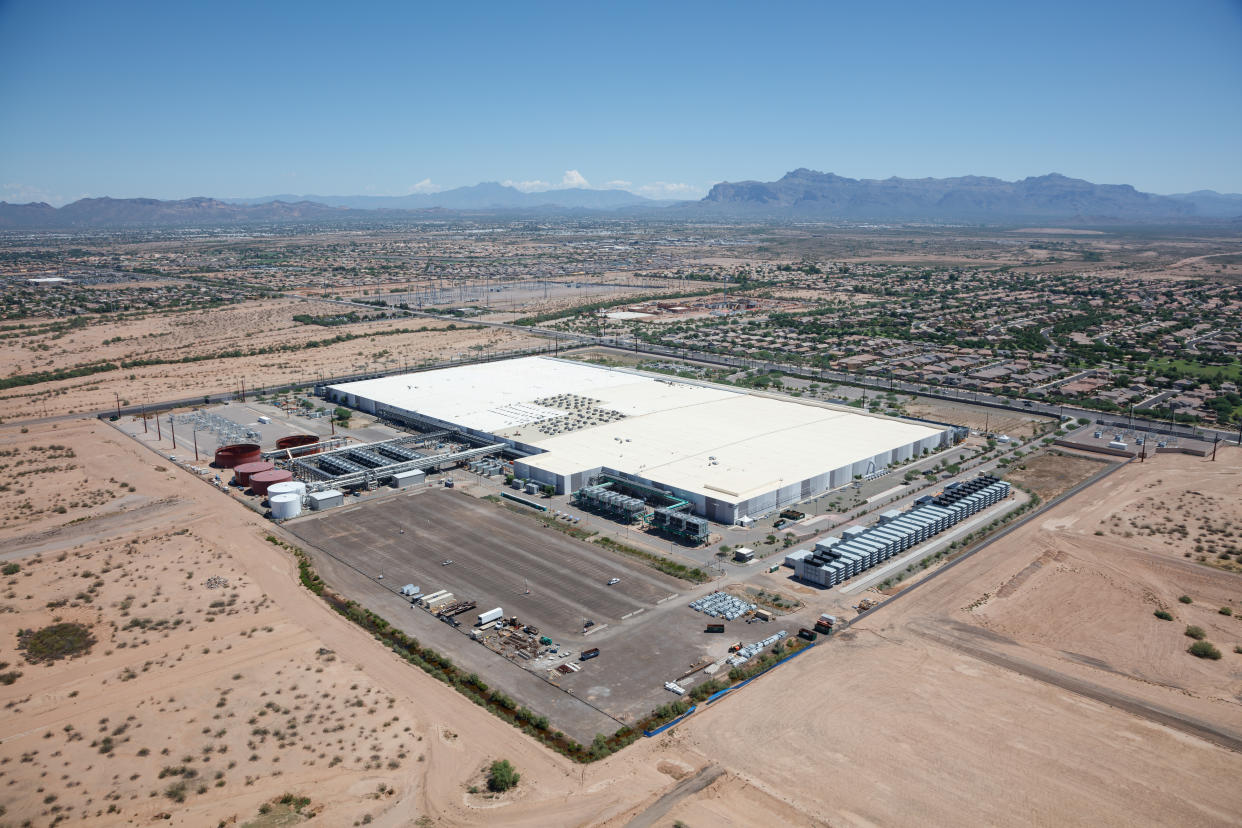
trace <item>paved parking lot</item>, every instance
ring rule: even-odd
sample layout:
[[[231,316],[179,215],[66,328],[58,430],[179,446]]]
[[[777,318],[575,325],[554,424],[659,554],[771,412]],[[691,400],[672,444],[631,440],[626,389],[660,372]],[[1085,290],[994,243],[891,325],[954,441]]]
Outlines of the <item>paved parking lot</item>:
[[[331,555],[332,566],[321,567],[333,585],[480,673],[502,680],[507,692],[537,710],[548,712],[563,730],[588,738],[603,728],[597,718],[603,713],[615,720],[611,728],[636,720],[675,697],[662,686],[698,664],[724,656],[730,642],[757,640],[781,627],[796,633],[797,626],[789,621],[750,625],[730,621],[725,636],[703,633],[708,619],[685,605],[722,584],[690,585],[591,544],[577,541],[534,520],[459,491],[430,487],[418,491],[349,505],[290,522],[284,526],[311,547]],[[478,601],[478,613],[498,605],[570,650],[581,671],[565,675],[497,655],[464,635],[476,613],[462,615],[463,628],[455,632],[423,611],[405,612],[393,592],[412,582],[427,592],[449,588],[457,597]],[[601,657],[578,663],[576,654],[589,647],[599,647]],[[526,667],[535,683],[510,677],[514,667]],[[581,626],[585,617],[597,622],[587,635]],[[615,576],[622,580],[610,588],[606,582]],[[706,678],[699,672],[686,686]]]
[[[432,488],[406,495],[332,510],[289,524],[288,528],[308,542],[374,576],[384,575],[386,585],[394,589],[411,582],[427,593],[448,588],[458,599],[478,601],[478,612],[499,606],[557,640],[585,641],[581,634],[585,619],[593,620],[597,626],[619,623],[625,617],[680,592],[686,584],[601,549],[581,542],[493,504],[451,490]],[[621,578],[615,586],[606,585],[611,578]]]

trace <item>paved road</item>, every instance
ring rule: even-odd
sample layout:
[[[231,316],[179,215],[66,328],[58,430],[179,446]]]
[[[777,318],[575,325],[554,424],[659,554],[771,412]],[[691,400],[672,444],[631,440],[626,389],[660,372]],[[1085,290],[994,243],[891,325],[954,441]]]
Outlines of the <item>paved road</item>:
[[[693,776],[684,779],[650,806],[627,823],[626,828],[651,828],[683,799],[699,792],[711,784],[724,773],[724,769],[716,765],[708,765]]]

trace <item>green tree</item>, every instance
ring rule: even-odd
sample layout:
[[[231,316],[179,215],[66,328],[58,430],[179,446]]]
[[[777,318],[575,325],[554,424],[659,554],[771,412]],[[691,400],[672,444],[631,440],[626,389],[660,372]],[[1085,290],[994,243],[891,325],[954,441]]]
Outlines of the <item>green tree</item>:
[[[517,785],[520,780],[520,775],[508,760],[495,760],[490,766],[488,778],[488,789],[495,792],[504,792]]]

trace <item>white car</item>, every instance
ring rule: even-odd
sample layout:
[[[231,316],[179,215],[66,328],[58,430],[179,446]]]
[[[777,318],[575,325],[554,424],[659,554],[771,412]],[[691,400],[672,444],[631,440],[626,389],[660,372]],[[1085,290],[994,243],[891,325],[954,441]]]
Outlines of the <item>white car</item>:
[[[611,578],[607,583],[607,585],[611,586],[616,584],[620,582],[621,578]]]

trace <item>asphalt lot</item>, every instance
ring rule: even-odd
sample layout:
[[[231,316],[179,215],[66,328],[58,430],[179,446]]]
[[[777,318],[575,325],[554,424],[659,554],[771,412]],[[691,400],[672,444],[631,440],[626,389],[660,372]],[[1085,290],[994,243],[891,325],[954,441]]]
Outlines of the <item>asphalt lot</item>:
[[[288,525],[290,530],[308,542],[348,562],[374,577],[381,575],[392,590],[413,582],[426,594],[448,588],[458,599],[478,601],[478,613],[498,606],[556,640],[581,642],[584,621],[590,619],[598,626],[618,623],[624,617],[681,591],[683,583],[596,547],[592,547],[489,502],[443,488],[428,488],[410,494],[331,510]],[[617,585],[607,586],[608,579],[621,578]],[[461,618],[472,623],[473,613]]]
[[[414,492],[356,503],[284,524],[308,546],[332,586],[376,609],[393,622],[503,686],[532,709],[548,712],[558,727],[586,739],[601,731],[600,712],[620,723],[633,722],[674,697],[662,686],[705,660],[722,658],[733,641],[756,641],[783,627],[793,634],[799,626],[788,621],[749,625],[739,621],[727,622],[727,635],[705,634],[708,618],[685,606],[696,597],[719,588],[724,582],[694,585],[664,575],[631,560],[571,538],[532,519],[458,490],[429,487]],[[581,669],[566,676],[525,661],[508,659],[467,638],[474,614],[496,606],[536,627],[562,648]],[[423,610],[410,611],[394,593],[407,583],[417,584],[426,593],[447,588],[460,598],[478,601],[477,611],[460,616],[462,627],[455,631]],[[588,647],[599,647],[600,657],[580,663],[576,655]],[[520,680],[511,673],[516,668],[538,681]],[[689,687],[707,677],[701,672],[684,684]],[[597,623],[584,635],[584,617]],[[619,584],[606,586],[611,577],[622,578]]]

